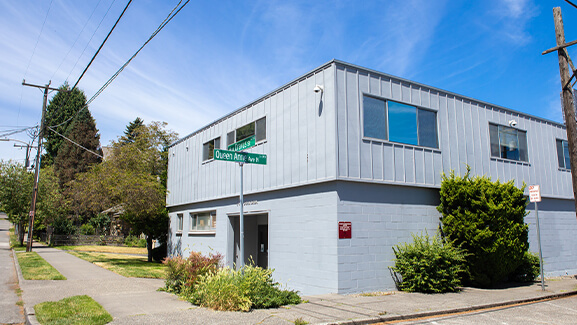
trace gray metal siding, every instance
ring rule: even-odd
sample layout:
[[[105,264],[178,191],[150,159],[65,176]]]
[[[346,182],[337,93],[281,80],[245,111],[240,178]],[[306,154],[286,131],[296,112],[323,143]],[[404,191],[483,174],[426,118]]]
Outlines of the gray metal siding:
[[[266,116],[266,140],[246,152],[267,154],[267,166],[244,164],[244,193],[250,193],[264,191],[312,183],[336,178],[336,149],[334,95],[334,65],[328,65],[258,101],[250,104],[224,119],[212,124],[172,146],[169,153],[169,172],[167,205],[172,206],[238,195],[240,188],[239,166],[235,163],[211,160],[202,162],[202,148],[203,144],[217,137],[221,137],[221,148],[226,149],[226,133]],[[312,92],[316,84],[324,86],[324,94]]]
[[[343,64],[336,64],[337,107],[338,179],[355,180],[416,186],[441,187],[441,172],[448,173],[453,170],[462,176],[469,164],[473,175],[486,175],[495,180],[505,181],[514,180],[518,187],[524,183],[541,185],[542,195],[547,197],[572,198],[571,179],[567,170],[558,169],[555,138],[566,139],[565,129],[560,125],[470,99],[360,68]],[[437,112],[438,149],[408,145],[363,137],[362,110],[363,93],[386,100],[397,101]],[[528,163],[491,157],[488,124],[493,123],[507,126],[511,119],[518,121],[516,128],[527,132]]]

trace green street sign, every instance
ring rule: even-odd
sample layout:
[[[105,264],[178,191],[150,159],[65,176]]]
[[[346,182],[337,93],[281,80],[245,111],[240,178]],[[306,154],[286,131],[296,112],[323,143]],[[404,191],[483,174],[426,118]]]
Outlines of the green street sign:
[[[213,156],[215,160],[229,161],[234,162],[242,162],[247,163],[254,164],[267,165],[267,155],[263,154],[257,154],[241,152],[232,151],[219,149],[215,149]]]
[[[255,137],[254,135],[249,137],[232,144],[228,145],[228,150],[235,151],[242,151],[251,147],[255,146],[256,140],[255,142]]]

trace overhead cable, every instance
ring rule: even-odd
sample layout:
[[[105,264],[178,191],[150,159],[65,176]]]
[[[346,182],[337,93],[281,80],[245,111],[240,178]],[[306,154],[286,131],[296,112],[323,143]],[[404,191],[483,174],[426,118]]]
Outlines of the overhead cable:
[[[83,107],[76,112],[76,114],[65,121],[53,126],[49,127],[51,129],[62,125],[69,122],[77,116],[83,110],[89,106],[91,102],[95,100],[114,80],[138,54],[163,28],[191,1],[187,0],[181,7],[182,0],[173,8],[173,9],[165,19],[159,26],[136,52],[116,71],[108,80],[87,102]]]
[[[107,35],[86,67],[72,88],[71,91],[73,91],[88,69],[106,42],[113,31],[124,14],[130,5],[132,1],[133,0],[129,0],[129,1],[124,9]]]

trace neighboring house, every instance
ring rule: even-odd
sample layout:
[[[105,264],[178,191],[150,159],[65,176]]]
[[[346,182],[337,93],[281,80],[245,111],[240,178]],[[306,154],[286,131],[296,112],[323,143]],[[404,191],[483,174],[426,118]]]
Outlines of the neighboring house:
[[[438,204],[441,173],[453,170],[462,176],[469,164],[474,175],[486,175],[502,181],[515,180],[515,184],[541,185],[543,200],[539,205],[545,273],[549,275],[577,274],[577,221],[575,213],[564,125],[340,61],[333,60],[174,143],[169,149],[167,204],[170,214],[169,253],[187,255],[191,250],[224,253],[224,264],[231,266],[239,262],[239,199],[240,169],[237,163],[213,160],[213,148],[227,149],[227,145],[252,135],[256,136],[256,146],[245,151],[267,155],[267,165],[244,164],[245,257],[259,265],[275,269],[275,279],[305,294],[344,293],[394,289],[394,283],[388,268],[393,265],[393,245],[412,240],[411,233],[435,233],[439,226]],[[530,224],[530,250],[538,252],[533,206],[525,221]],[[350,222],[350,238],[339,238],[339,222]]]

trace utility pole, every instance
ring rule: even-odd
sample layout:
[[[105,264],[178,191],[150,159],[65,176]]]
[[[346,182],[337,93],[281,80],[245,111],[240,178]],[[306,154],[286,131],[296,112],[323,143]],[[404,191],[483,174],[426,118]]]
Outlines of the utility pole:
[[[561,11],[561,7],[554,7],[553,11],[555,27],[556,41],[557,46],[551,49],[545,51],[541,54],[546,54],[555,51],[558,53],[559,67],[562,89],[563,107],[563,112],[565,120],[568,142],[571,169],[572,181],[576,212],[577,214],[577,124],[574,103],[571,81],[575,77],[576,71],[567,52],[566,47],[577,44],[576,41],[565,43],[564,29]],[[572,69],[568,68],[570,63]]]
[[[48,91],[51,90],[59,91],[59,89],[50,87],[51,80],[46,86],[27,84],[24,79],[21,85],[34,87],[44,89],[43,104],[41,122],[40,131],[39,129],[38,138],[37,153],[35,161],[35,172],[31,207],[29,215],[29,223],[27,245],[26,252],[32,251],[32,242],[33,232],[34,218],[36,210],[36,205],[38,189],[39,178],[39,174],[41,158],[42,147],[42,143],[44,132],[44,126],[45,116],[47,105],[47,101]]]

